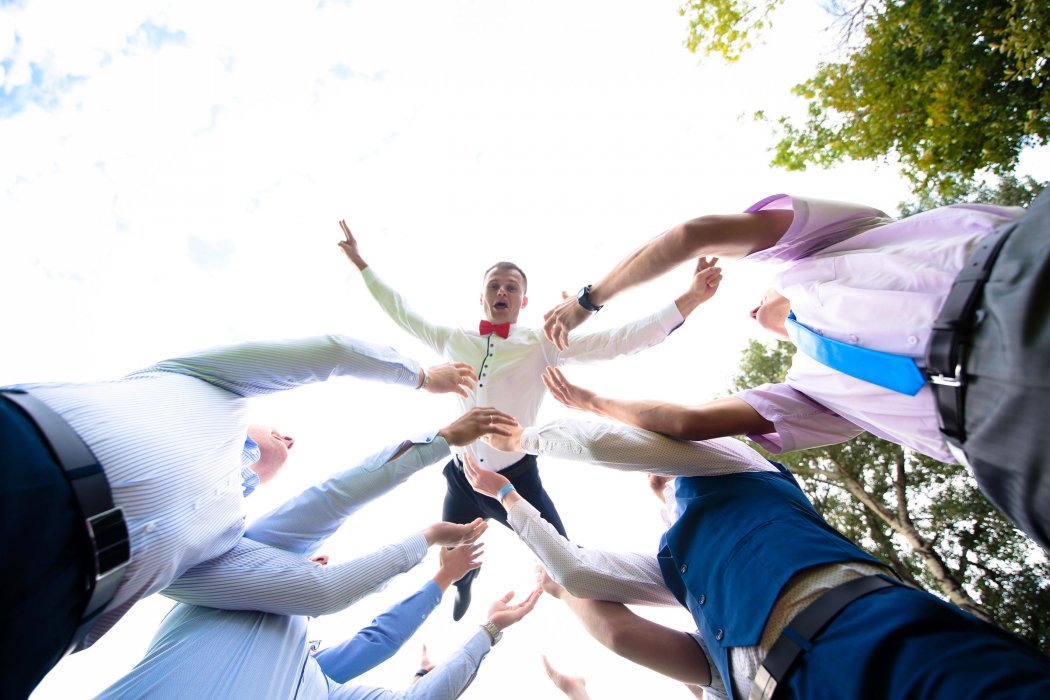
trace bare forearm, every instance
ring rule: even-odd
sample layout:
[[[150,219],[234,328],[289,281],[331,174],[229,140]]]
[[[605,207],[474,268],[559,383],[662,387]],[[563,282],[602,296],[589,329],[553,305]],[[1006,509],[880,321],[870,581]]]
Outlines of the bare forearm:
[[[745,402],[734,397],[720,399],[698,406],[687,406],[651,400],[625,400],[596,396],[591,401],[591,410],[599,415],[617,420],[629,425],[679,439],[696,441],[724,437],[751,434],[763,434],[774,431],[773,425]]]
[[[685,632],[672,629],[638,616],[622,604],[597,600],[579,599],[565,592],[561,597],[589,634],[604,646],[620,656],[640,665],[687,684],[708,685],[711,680],[709,661],[702,650]]]
[[[704,216],[678,224],[640,247],[615,266],[608,274],[591,286],[590,298],[593,303],[602,305],[623,291],[658,277],[687,261],[703,256],[715,256],[728,259],[737,259],[775,244],[791,224],[793,213],[781,210],[749,214],[717,215]]]

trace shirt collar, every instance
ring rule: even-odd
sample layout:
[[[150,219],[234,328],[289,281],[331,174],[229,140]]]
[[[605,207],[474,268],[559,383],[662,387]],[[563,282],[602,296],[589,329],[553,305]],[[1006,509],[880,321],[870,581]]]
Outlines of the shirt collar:
[[[261,451],[257,443],[251,438],[246,436],[245,442],[242,450],[241,461],[241,471],[243,494],[247,498],[261,483],[259,476],[251,467],[261,458]]]

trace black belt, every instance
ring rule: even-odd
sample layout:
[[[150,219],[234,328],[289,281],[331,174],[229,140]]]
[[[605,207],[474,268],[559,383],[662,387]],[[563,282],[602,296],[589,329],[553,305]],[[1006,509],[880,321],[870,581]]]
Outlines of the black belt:
[[[773,645],[756,674],[749,700],[772,698],[778,684],[788,676],[797,660],[811,645],[814,639],[840,612],[857,599],[881,589],[900,584],[883,575],[870,575],[846,582],[827,591],[792,619]]]
[[[976,310],[982,291],[1002,246],[1015,226],[1004,226],[981,239],[962,270],[956,278],[934,323],[926,350],[925,363],[938,414],[941,432],[950,444],[958,449],[965,440],[964,408],[965,392],[965,351],[975,325]]]
[[[89,574],[85,585],[89,593],[89,599],[71,642],[71,648],[81,641],[115,594],[130,560],[130,540],[122,508],[114,506],[111,490],[103,471],[94,455],[68,423],[44,403],[24,391],[7,389],[0,392],[2,396],[18,406],[36,425],[68,480],[86,526],[93,569]]]

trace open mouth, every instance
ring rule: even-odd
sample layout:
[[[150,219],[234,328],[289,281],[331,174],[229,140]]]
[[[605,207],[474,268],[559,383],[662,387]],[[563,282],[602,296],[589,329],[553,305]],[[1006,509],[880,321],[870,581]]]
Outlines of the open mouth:
[[[505,302],[497,302],[494,306],[494,308],[499,309],[504,309],[508,308],[508,304]]]

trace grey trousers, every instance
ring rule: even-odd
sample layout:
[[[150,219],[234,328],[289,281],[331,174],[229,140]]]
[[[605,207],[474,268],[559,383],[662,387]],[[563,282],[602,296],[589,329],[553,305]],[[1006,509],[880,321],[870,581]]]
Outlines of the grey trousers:
[[[968,383],[965,399],[966,440],[962,445],[982,492],[1010,519],[1045,550],[1050,551],[1050,190],[1046,190],[1034,201],[1025,215],[1007,226],[1015,228],[1002,249],[983,292],[977,326],[967,354],[965,367]]]

